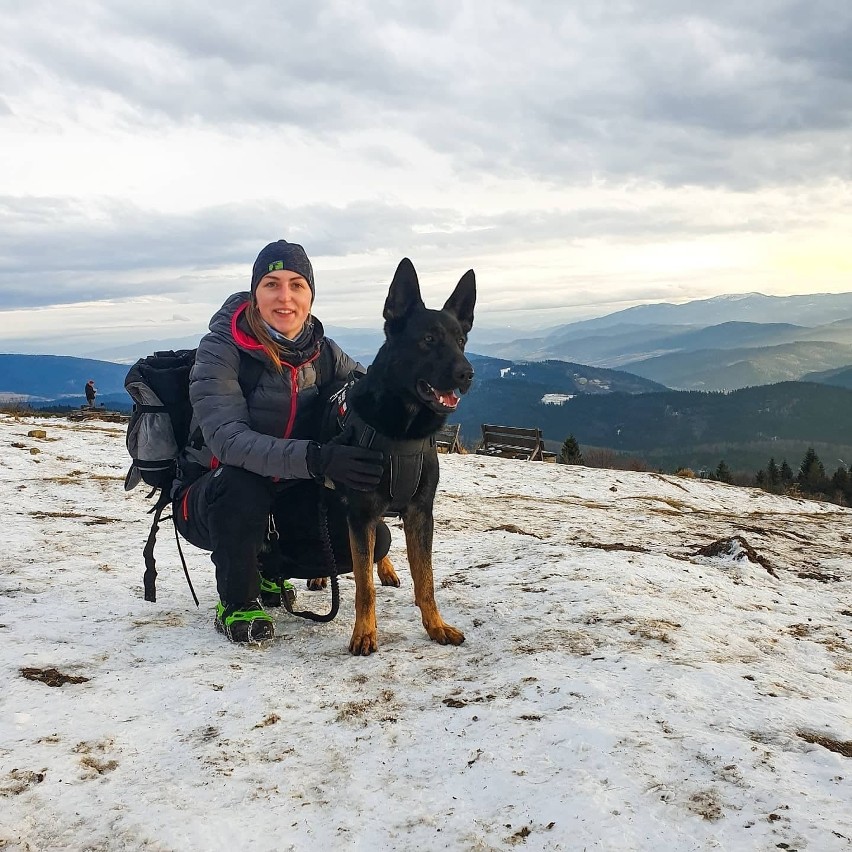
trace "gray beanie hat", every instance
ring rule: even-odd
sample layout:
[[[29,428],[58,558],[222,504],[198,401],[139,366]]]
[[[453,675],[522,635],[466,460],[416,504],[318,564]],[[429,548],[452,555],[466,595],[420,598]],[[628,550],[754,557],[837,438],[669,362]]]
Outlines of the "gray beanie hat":
[[[315,286],[312,265],[306,253],[301,245],[281,240],[269,244],[262,249],[254,263],[251,282],[251,292],[253,296],[259,282],[269,272],[280,270],[287,270],[298,273],[307,281],[313,297],[315,297]]]

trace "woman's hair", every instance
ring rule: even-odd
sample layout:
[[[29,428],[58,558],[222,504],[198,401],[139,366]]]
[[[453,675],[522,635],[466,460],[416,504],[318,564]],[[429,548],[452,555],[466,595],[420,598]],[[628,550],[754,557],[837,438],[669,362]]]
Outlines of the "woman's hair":
[[[269,356],[278,373],[283,373],[281,348],[274,340],[267,329],[254,299],[252,297],[246,309],[245,314],[251,332]]]

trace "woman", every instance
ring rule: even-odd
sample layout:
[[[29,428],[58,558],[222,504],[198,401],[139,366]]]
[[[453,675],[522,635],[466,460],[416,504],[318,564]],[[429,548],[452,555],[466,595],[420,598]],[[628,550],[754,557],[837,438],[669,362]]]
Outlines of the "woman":
[[[287,566],[313,559],[314,566],[325,567],[318,509],[321,484],[327,478],[347,488],[367,490],[377,485],[382,475],[383,455],[373,450],[316,442],[320,388],[365,371],[324,334],[322,325],[311,313],[315,292],[312,264],[301,246],[280,239],[262,249],[253,267],[250,292],[233,294],[211,320],[209,333],[201,340],[190,376],[189,392],[193,408],[190,442],[180,458],[173,507],[178,530],[193,545],[211,551],[220,599],[216,609],[215,627],[233,642],[259,642],[274,637],[273,622],[261,604],[281,605],[281,579],[294,575]],[[338,501],[329,502],[328,531],[338,568],[351,566],[344,509]],[[375,559],[385,556],[391,540],[385,528]]]

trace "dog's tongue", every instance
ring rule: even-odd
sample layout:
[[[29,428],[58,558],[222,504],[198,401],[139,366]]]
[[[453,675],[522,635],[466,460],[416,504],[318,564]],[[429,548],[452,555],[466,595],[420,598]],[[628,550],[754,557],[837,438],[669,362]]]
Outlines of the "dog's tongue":
[[[460,400],[460,398],[456,395],[454,391],[445,392],[443,393],[436,390],[435,395],[443,405],[449,408],[456,408]]]

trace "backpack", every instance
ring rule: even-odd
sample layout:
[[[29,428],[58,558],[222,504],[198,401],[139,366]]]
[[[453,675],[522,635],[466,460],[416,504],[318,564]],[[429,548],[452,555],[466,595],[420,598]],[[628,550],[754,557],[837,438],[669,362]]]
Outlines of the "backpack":
[[[158,497],[148,514],[153,514],[152,526],[142,553],[146,567],[143,579],[145,601],[156,601],[156,564],[153,552],[162,512],[171,503],[171,491],[177,472],[177,460],[181,452],[194,437],[189,434],[193,414],[189,394],[189,373],[195,361],[196,350],[159,351],[136,362],[127,373],[124,384],[134,403],[126,435],[126,446],[132,461],[124,482],[124,490],[130,491],[143,481],[152,488],[147,497]],[[241,354],[238,379],[244,395],[248,396],[260,380],[264,367],[258,359]],[[325,343],[314,363],[317,386],[334,373],[332,348]],[[195,603],[199,605],[182,551],[176,525],[175,537],[185,576]]]

